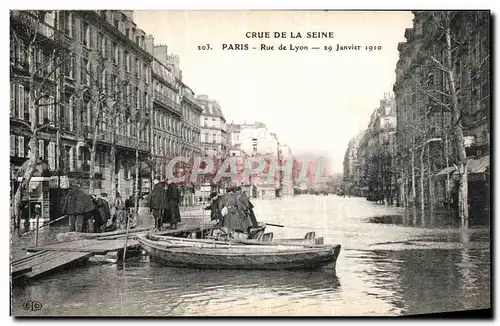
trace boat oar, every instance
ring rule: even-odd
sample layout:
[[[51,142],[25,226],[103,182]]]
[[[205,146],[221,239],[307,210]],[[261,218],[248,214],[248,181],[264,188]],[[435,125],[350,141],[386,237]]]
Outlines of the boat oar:
[[[286,227],[283,225],[270,223],[265,222],[263,223],[270,226],[281,227]]]

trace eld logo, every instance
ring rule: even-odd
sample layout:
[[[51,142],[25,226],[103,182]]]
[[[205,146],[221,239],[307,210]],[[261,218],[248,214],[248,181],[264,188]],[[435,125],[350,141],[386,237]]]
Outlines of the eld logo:
[[[27,311],[36,311],[41,310],[41,309],[43,306],[40,302],[36,301],[29,300],[31,301],[25,301],[27,302],[23,303],[23,308]]]

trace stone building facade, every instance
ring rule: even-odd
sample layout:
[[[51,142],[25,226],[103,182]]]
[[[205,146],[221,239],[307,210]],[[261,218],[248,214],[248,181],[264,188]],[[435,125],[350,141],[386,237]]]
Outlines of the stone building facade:
[[[155,57],[154,39],[135,24],[132,11],[101,10],[80,11],[11,11],[10,20],[11,41],[10,45],[11,83],[10,146],[11,178],[14,189],[28,157],[31,122],[35,118],[37,127],[43,127],[39,133],[39,154],[43,167],[41,172],[50,179],[50,199],[56,207],[70,184],[75,180],[85,189],[89,189],[91,151],[94,135],[98,139],[95,154],[93,193],[118,191],[124,198],[133,195],[135,186],[135,154],[138,149],[141,164],[139,169],[140,191],[149,192],[151,177],[162,171],[161,163],[174,154],[191,156],[200,153],[199,140],[199,119],[202,109],[189,87],[182,82],[182,75],[178,66],[179,58],[171,54],[167,59],[174,62],[174,74],[169,74],[168,67]],[[28,105],[37,99],[36,116],[31,116]],[[29,71],[34,71],[35,89],[30,92]],[[35,33],[34,51],[30,57],[26,51]],[[30,70],[27,62],[32,62],[34,68]]]
[[[456,89],[458,96],[458,106],[462,116],[461,122],[466,142],[470,178],[469,187],[478,188],[470,193],[470,199],[477,193],[485,194],[489,192],[485,186],[488,182],[489,152],[490,72],[489,63],[490,47],[489,24],[490,14],[486,11],[438,12],[414,11],[413,27],[405,30],[406,41],[397,45],[400,55],[396,69],[396,81],[394,89],[398,110],[397,144],[398,148],[397,167],[399,174],[398,183],[401,200],[407,204],[413,201],[421,202],[419,190],[413,200],[410,190],[412,186],[412,169],[420,169],[419,157],[423,150],[425,171],[425,201],[437,204],[454,202],[455,170],[452,165],[458,160],[456,149],[451,118],[449,111],[451,88],[442,67],[434,63],[439,62],[447,69],[446,34],[442,31],[443,24],[438,24],[442,18],[450,19],[450,27],[453,50],[451,58],[453,72],[456,77]],[[415,178],[417,190],[420,184],[418,172]],[[428,144],[428,139],[437,139]],[[479,179],[479,184],[474,179]]]

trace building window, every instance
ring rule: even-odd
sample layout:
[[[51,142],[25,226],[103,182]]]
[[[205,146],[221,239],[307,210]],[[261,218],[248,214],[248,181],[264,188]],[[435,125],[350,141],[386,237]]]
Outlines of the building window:
[[[130,56],[128,52],[129,51],[125,51],[125,70],[128,72],[130,72]]]
[[[18,136],[18,157],[25,157],[25,138],[22,136]]]
[[[73,14],[71,14],[71,29],[70,37],[77,38],[77,20],[75,15]]]
[[[90,29],[90,28],[89,24],[83,21],[81,21],[81,41],[83,45],[89,47]]]
[[[81,79],[83,84],[88,86],[90,85],[89,72],[88,74],[89,64],[89,60],[87,59],[83,59],[81,62],[81,70],[80,75],[81,73]]]
[[[384,124],[383,125],[385,129],[386,129],[390,128],[391,124],[390,126],[390,120],[388,119],[384,119],[383,123],[384,121]]]
[[[119,58],[119,54],[117,44],[113,42],[112,44],[113,58],[113,62],[114,64],[118,64]]]
[[[103,57],[106,57],[107,55],[107,39],[100,34],[101,42],[101,53]]]
[[[14,135],[10,135],[10,155],[11,157],[15,157],[16,156],[17,142],[17,137]]]

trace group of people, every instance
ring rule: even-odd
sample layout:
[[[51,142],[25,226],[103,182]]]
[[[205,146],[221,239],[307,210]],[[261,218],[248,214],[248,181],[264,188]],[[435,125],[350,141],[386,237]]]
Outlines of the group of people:
[[[153,182],[154,186],[150,196],[149,197],[149,206],[155,221],[155,229],[159,231],[163,228],[164,223],[170,224],[170,229],[176,229],[181,220],[180,211],[180,207],[181,196],[180,191],[176,184],[168,180],[162,181],[157,177]]]
[[[132,206],[132,201],[130,197],[125,202],[117,191],[113,202],[110,204],[107,194],[102,192],[99,196],[89,195],[82,190],[78,185],[74,185],[69,191],[61,212],[69,217],[69,232],[89,232],[98,233],[125,228],[129,217],[129,211]]]
[[[210,194],[211,204],[204,209],[206,210],[211,210],[211,220],[215,220],[221,226],[239,233],[243,233],[250,234],[250,230],[259,226],[253,210],[254,207],[246,193],[239,186],[226,189],[226,193],[221,195],[215,192]]]

